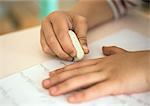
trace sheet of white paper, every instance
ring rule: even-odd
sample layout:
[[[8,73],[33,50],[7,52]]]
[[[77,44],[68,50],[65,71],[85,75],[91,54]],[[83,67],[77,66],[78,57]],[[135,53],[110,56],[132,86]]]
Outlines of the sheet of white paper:
[[[56,97],[54,97],[50,96],[46,90],[42,88],[41,84],[42,80],[48,76],[48,72],[58,68],[62,67],[67,64],[70,64],[70,62],[63,61],[58,59],[54,59],[56,60],[51,60],[41,64],[33,66],[33,67],[24,70],[19,73],[17,73],[2,79],[0,79],[0,106],[75,106],[126,106],[150,106],[150,92],[137,94],[129,95],[110,96],[101,98],[95,100],[80,104],[70,104],[66,101],[66,97],[67,95]],[[89,54],[84,58],[92,58],[101,57],[103,56],[101,51],[100,50],[101,46],[115,45],[124,48],[128,50],[143,50],[150,49],[150,39],[139,34],[135,32],[125,29],[111,36],[101,40],[95,42],[89,46],[90,48],[90,54]]]

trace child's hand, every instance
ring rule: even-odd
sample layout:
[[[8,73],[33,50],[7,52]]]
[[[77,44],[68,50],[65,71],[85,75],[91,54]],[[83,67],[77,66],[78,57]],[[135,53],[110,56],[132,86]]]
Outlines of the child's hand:
[[[87,32],[87,23],[85,18],[81,16],[71,12],[63,12],[57,11],[50,14],[50,15],[46,17],[44,21],[42,22],[41,31],[41,43],[43,50],[45,53],[55,55],[62,59],[67,60],[72,60],[72,58],[76,56],[76,52],[75,48],[74,48],[70,38],[68,34],[68,31],[69,29],[74,31],[76,34],[82,46],[85,53],[88,53],[87,42],[86,34]]]
[[[81,102],[89,100],[100,97],[109,95],[126,94],[142,92],[150,90],[150,53],[149,51],[131,52],[126,51],[120,48],[114,47],[103,47],[103,52],[106,57],[102,58],[84,61],[79,62],[71,65],[69,65],[63,68],[50,73],[50,78],[47,79],[43,81],[43,84],[44,88],[48,89],[51,95],[61,95],[72,91],[76,91],[68,97],[68,101],[74,103]]]

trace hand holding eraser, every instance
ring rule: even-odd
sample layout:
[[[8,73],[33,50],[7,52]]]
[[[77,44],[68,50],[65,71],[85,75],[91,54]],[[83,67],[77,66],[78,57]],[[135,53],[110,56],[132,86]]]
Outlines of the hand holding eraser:
[[[78,61],[82,59],[83,59],[84,55],[84,52],[78,39],[75,33],[71,30],[68,31],[70,32],[68,32],[74,47],[75,47],[77,54],[75,58],[74,56],[74,61]]]

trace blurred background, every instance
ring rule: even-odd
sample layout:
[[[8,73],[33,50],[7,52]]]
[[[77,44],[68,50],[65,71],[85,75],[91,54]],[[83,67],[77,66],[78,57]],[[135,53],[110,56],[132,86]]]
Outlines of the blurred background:
[[[41,20],[50,13],[56,10],[60,10],[59,9],[63,10],[67,10],[71,8],[75,4],[77,0],[0,0],[0,35],[15,31],[16,31],[27,28],[35,26],[40,25]]]
[[[22,29],[29,28],[35,26],[40,25],[41,20],[50,13],[56,10],[68,10],[73,7],[73,5],[79,0],[0,0],[0,35],[2,35],[11,32],[17,31]],[[145,13],[148,14],[150,13],[150,11],[146,11],[149,10],[149,0],[142,0],[145,1],[145,4],[143,4],[142,12],[144,10]]]

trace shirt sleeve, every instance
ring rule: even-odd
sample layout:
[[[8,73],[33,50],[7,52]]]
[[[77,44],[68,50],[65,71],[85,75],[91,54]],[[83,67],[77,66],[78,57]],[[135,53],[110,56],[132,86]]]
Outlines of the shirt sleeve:
[[[117,19],[122,16],[126,14],[128,10],[129,10],[134,7],[138,6],[142,4],[142,0],[107,0],[107,1],[111,8],[113,12],[115,18]]]

